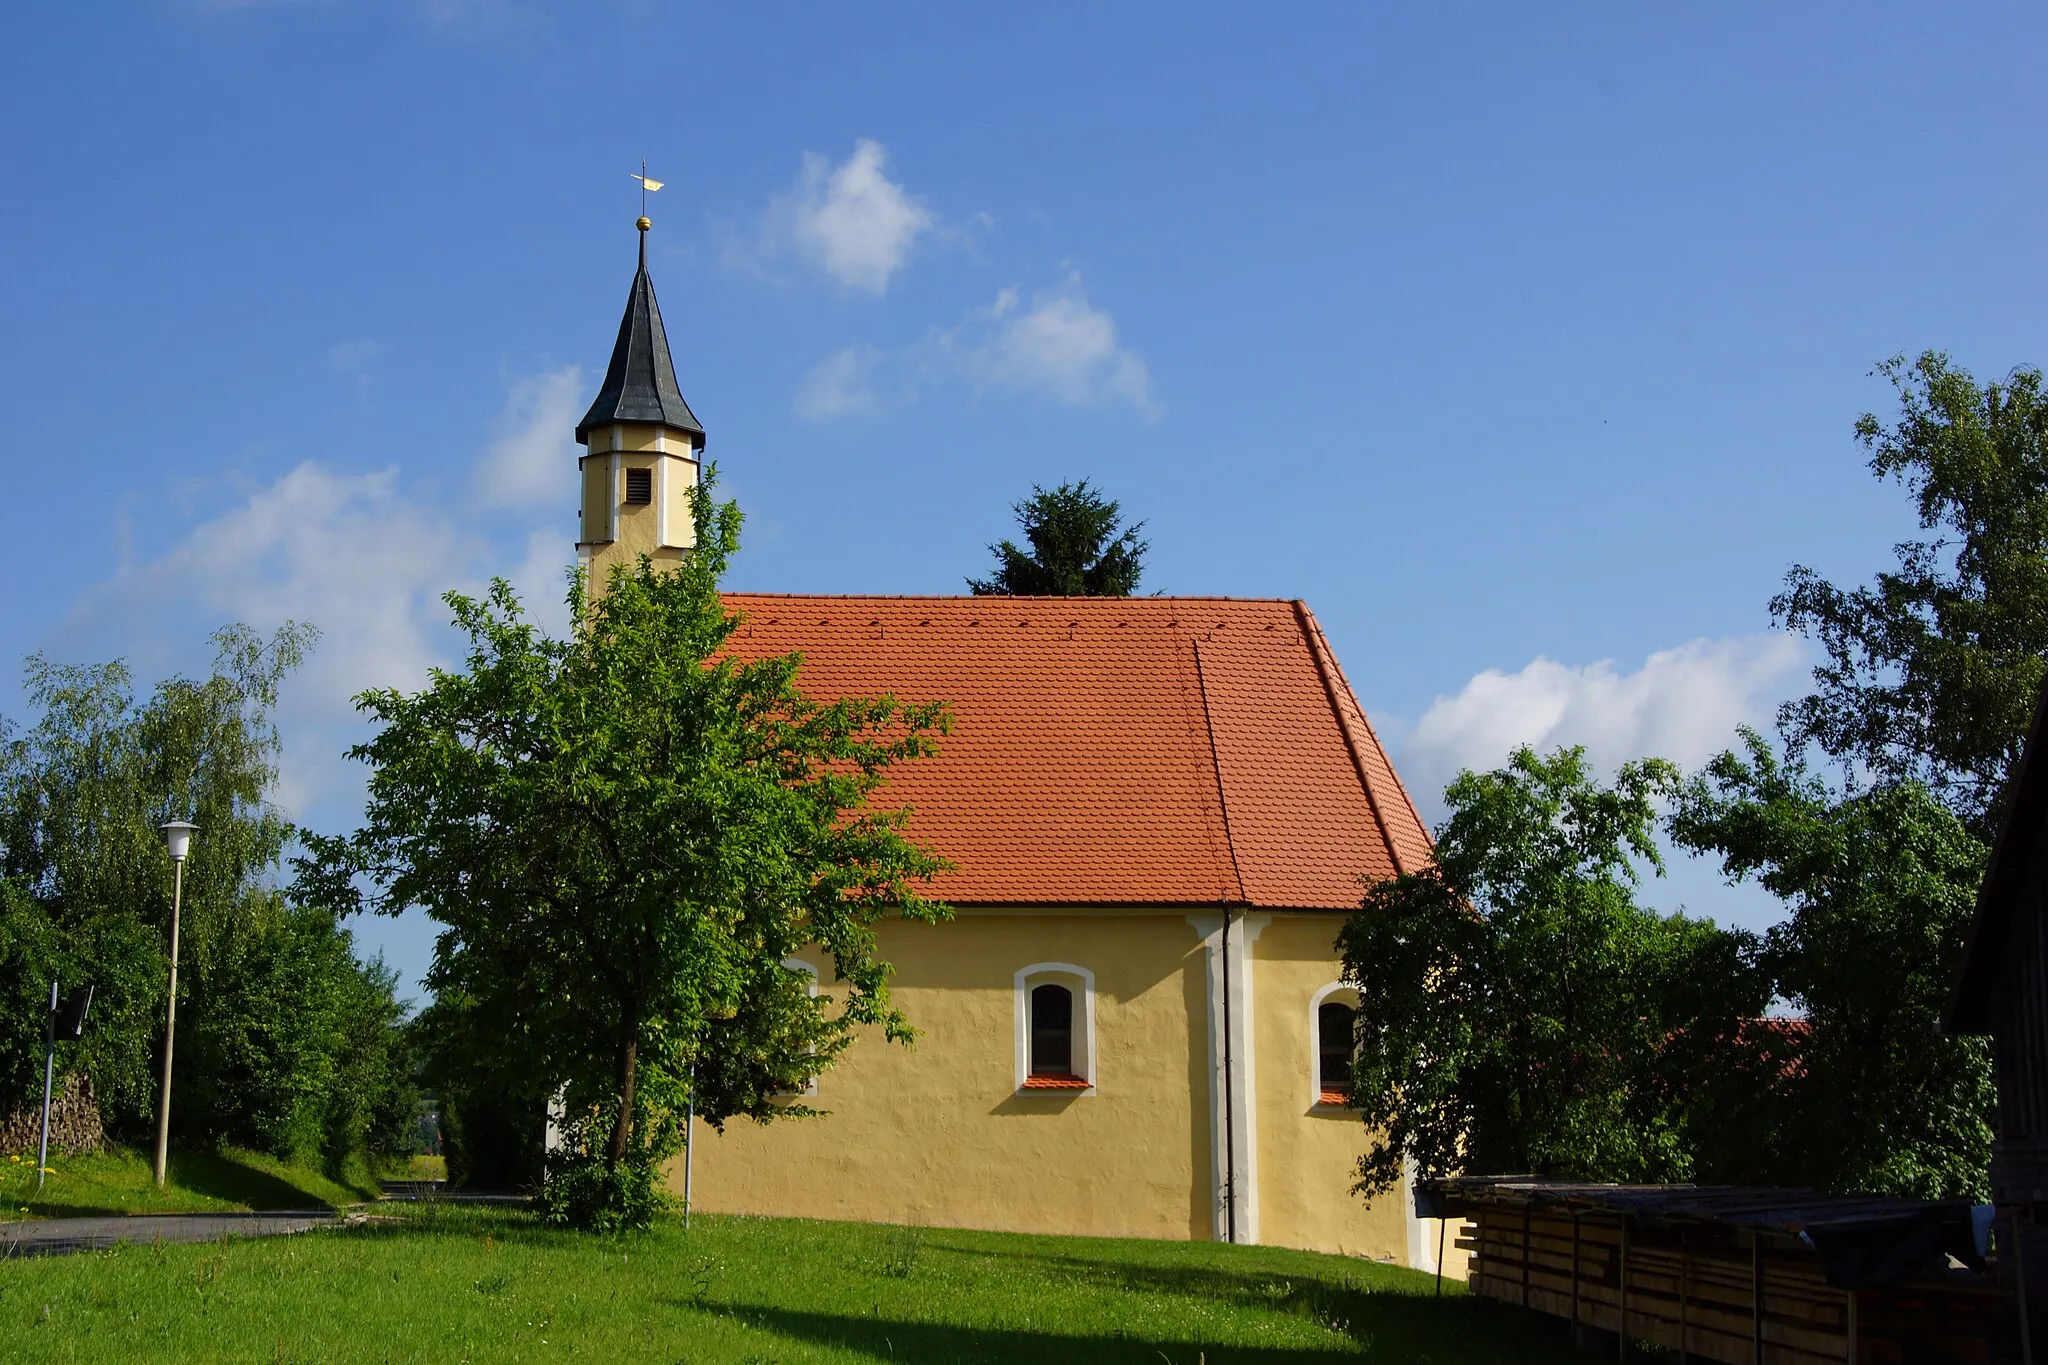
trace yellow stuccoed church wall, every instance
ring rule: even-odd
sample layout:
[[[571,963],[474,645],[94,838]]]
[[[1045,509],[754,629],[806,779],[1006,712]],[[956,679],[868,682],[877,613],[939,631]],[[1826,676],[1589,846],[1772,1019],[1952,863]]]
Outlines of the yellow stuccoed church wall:
[[[880,954],[897,966],[893,996],[922,1036],[909,1050],[867,1031],[821,1079],[811,1103],[827,1117],[697,1127],[692,1200],[697,1210],[1052,1233],[1209,1240],[1214,1234],[1207,954],[1184,913],[1101,911],[1078,914],[965,912],[948,925],[881,925]],[[1312,1111],[1310,1000],[1338,975],[1332,945],[1341,915],[1275,916],[1252,945],[1260,1242],[1419,1264],[1417,1227],[1406,1217],[1407,1189],[1367,1206],[1348,1189],[1365,1134],[1355,1115]],[[1095,1094],[1017,1093],[1015,973],[1043,961],[1068,963],[1095,972]],[[829,958],[805,955],[823,974],[822,990],[832,992]],[[682,1193],[681,1158],[667,1172],[671,1191]],[[1436,1249],[1434,1224],[1424,1224],[1428,1254]]]
[[[1313,1010],[1319,992],[1340,982],[1333,943],[1345,919],[1341,914],[1274,915],[1253,943],[1251,963],[1256,1001],[1255,1032],[1260,1239],[1261,1243],[1373,1257],[1432,1269],[1438,1242],[1435,1222],[1414,1223],[1408,1216],[1413,1194],[1407,1182],[1368,1203],[1350,1191],[1368,1135],[1355,1112],[1317,1104]],[[1455,1233],[1444,1241],[1447,1260],[1452,1260]]]
[[[948,925],[889,923],[880,928],[880,954],[898,968],[893,997],[922,1035],[911,1051],[868,1030],[819,1081],[812,1106],[831,1111],[825,1118],[729,1124],[723,1137],[698,1124],[693,1199],[698,1210],[1043,1232],[1175,1238],[1206,1236],[1211,1211],[1195,1172],[1208,1166],[1208,1119],[1190,1100],[1207,1094],[1199,1023],[1205,1016],[1199,942],[1182,918],[1165,916],[963,915]],[[1046,960],[1071,963],[1096,972],[1097,1094],[1016,1093],[1014,973]],[[670,1187],[681,1193],[681,1159],[669,1169]],[[829,960],[820,960],[823,991],[832,992]]]

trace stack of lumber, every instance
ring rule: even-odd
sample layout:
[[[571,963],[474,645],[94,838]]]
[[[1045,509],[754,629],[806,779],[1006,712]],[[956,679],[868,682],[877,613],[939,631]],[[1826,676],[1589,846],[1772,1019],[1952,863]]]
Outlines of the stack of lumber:
[[[1649,1343],[1682,1353],[1681,1359],[1760,1365],[1904,1365],[1908,1362],[1989,1362],[1993,1321],[2006,1303],[1988,1276],[1924,1265],[1879,1285],[1830,1283],[1830,1269],[1842,1276],[1842,1257],[1825,1263],[1808,1229],[1875,1226],[1915,1214],[1910,1201],[1843,1200],[1798,1191],[1572,1185],[1523,1178],[1439,1181],[1435,1193],[1443,1212],[1468,1220],[1458,1245],[1470,1253],[1473,1291],[1614,1336],[1618,1355],[1632,1343]]]

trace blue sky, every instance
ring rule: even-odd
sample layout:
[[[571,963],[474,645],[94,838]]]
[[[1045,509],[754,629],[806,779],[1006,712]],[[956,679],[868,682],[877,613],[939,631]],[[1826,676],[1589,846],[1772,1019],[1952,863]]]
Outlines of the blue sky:
[[[312,619],[328,639],[286,697],[285,807],[323,829],[351,822],[360,782],[335,756],[354,735],[345,698],[370,683],[413,684],[450,650],[436,594],[501,573],[552,599],[576,510],[570,430],[600,375],[632,269],[637,163],[661,178],[650,258],[683,385],[750,527],[735,587],[805,591],[958,592],[1031,484],[1090,476],[1148,523],[1148,590],[1307,598],[1423,803],[1460,764],[1497,762],[1512,742],[1586,742],[1604,763],[1649,750],[1693,764],[1803,682],[1802,647],[1770,633],[1766,602],[1793,561],[1861,580],[1913,529],[1903,495],[1865,472],[1850,423],[1891,403],[1874,361],[1935,346],[1986,377],[2043,360],[2048,277],[2039,267],[2048,13],[2034,6],[1367,6],[697,7],[473,1],[166,3],[12,7],[0,21],[0,403],[10,495],[0,502],[0,650],[79,661],[126,654],[145,676],[204,665],[204,633],[224,620]],[[1650,895],[1755,924],[1771,909],[1692,868]],[[425,964],[424,926],[364,925],[410,976]]]

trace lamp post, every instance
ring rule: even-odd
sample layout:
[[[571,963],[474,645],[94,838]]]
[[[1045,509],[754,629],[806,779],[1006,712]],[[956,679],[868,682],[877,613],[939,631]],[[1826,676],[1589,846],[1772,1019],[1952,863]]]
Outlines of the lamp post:
[[[166,1181],[169,1111],[175,1022],[177,972],[182,891],[182,870],[196,826],[183,820],[174,820],[161,826],[174,867],[174,899],[170,943],[166,1030],[164,1041],[154,1160],[155,1186],[161,1191]]]

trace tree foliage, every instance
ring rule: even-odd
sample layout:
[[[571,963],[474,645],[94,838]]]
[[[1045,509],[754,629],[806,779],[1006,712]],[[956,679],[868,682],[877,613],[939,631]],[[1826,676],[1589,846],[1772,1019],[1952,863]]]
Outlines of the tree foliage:
[[[1529,1170],[1603,1178],[1686,1178],[1924,1196],[1981,1195],[1995,1099],[1984,1041],[1941,1036],[1936,1025],[1963,948],[1992,830],[2041,686],[2048,645],[2048,400],[2036,369],[1985,385],[1933,352],[1880,365],[1901,397],[1895,423],[1864,414],[1855,427],[1876,474],[1908,485],[1929,538],[1896,546],[1897,567],[1849,590],[1797,566],[1770,607],[1780,623],[1815,637],[1826,652],[1811,693],[1780,710],[1788,760],[1751,730],[1675,795],[1665,831],[1676,845],[1719,858],[1731,881],[1753,880],[1785,902],[1787,917],[1759,939],[1633,908],[1626,859],[1649,857],[1650,797],[1674,794],[1627,769],[1606,794],[1565,765],[1519,753],[1504,771],[1454,782],[1436,868],[1373,887],[1342,942],[1363,1001],[1359,1082],[1369,1121],[1387,1128],[1361,1163],[1364,1188],[1386,1189],[1411,1154],[1424,1172]],[[1604,1007],[1565,1006],[1571,980],[1613,993]],[[1834,762],[1832,781],[1808,771],[1797,756],[1816,749]],[[1626,795],[1619,824],[1576,814]]]
[[[1878,367],[1899,391],[1901,415],[1889,425],[1866,413],[1855,428],[1878,477],[1900,479],[1913,493],[1921,526],[1936,536],[1896,546],[1897,565],[1863,587],[1841,588],[1806,566],[1794,567],[1771,607],[1780,623],[1817,639],[1827,653],[1812,694],[1785,705],[1780,724],[1795,747],[1811,741],[1831,757],[1863,767],[1880,781],[1922,783],[1982,835],[1990,835],[2004,781],[2018,758],[2048,656],[2048,401],[2039,369],[2016,369],[2004,383],[1980,383],[1941,353],[1927,352],[1911,363],[1899,356]]]
[[[1791,913],[1764,936],[1760,964],[1774,991],[1798,1012],[1798,1021],[1749,1029],[1742,1038],[1734,1085],[1702,1098],[1718,1118],[1698,1125],[1719,1178],[1927,1197],[1982,1196],[1989,1156],[1994,1095],[1986,1040],[1942,1035],[1937,1024],[1958,965],[1988,850],[1923,784],[1904,780],[1841,796],[1796,764],[1781,763],[1762,736],[1744,731],[1744,753],[1723,753],[1689,784],[1671,819],[1672,836],[1680,846],[1719,856],[1731,880],[1753,879],[1786,903]]]
[[[519,1068],[524,1062],[518,1050],[502,1050],[495,1045],[501,1022],[483,1015],[471,1001],[448,995],[432,1000],[413,1022],[411,1031],[421,1062],[421,1079],[435,1095],[448,1181],[455,1186],[498,1193],[538,1190],[545,1182],[547,1105],[552,1096]]]
[[[1626,764],[1608,786],[1594,779],[1579,748],[1541,756],[1524,746],[1499,771],[1461,774],[1449,787],[1433,865],[1372,886],[1338,940],[1346,977],[1360,994],[1359,1051],[1353,1092],[1373,1139],[1359,1166],[1360,1190],[1372,1195],[1393,1188],[1410,1158],[1425,1177],[1467,1170],[1609,1180],[1683,1179],[1691,1173],[1690,1154],[1672,1098],[1672,1071],[1764,1003],[1745,964],[1746,941],[1706,923],[1651,913],[1636,904],[1636,861],[1658,866],[1657,803],[1679,783],[1677,771],[1659,759]]]
[[[349,936],[327,915],[286,904],[273,879],[293,829],[266,800],[279,744],[272,718],[279,685],[315,639],[311,628],[288,625],[268,639],[238,625],[217,633],[215,668],[206,679],[169,678],[139,702],[124,664],[60,667],[39,656],[29,659],[26,690],[39,718],[0,747],[0,1003],[11,1024],[0,1031],[0,1102],[18,1105],[41,1088],[41,1018],[50,979],[96,985],[90,1028],[66,1060],[91,1078],[106,1121],[116,1133],[140,1134],[153,1124],[173,871],[158,828],[167,818],[191,818],[201,827],[185,870],[174,1132],[181,1137],[226,1139],[286,1155],[324,1155],[336,1163],[392,1132],[391,1112],[410,1106],[410,1066],[393,1060],[391,1029],[398,1012],[389,972],[355,961]]]
[[[947,723],[944,703],[903,704],[890,697],[813,702],[797,688],[800,655],[739,663],[725,649],[741,619],[725,610],[718,584],[738,546],[739,511],[693,490],[698,548],[676,568],[618,568],[594,601],[574,583],[571,634],[556,640],[534,628],[502,581],[485,598],[447,597],[470,646],[465,668],[436,675],[420,693],[366,692],[358,702],[379,730],[352,753],[371,766],[366,824],[348,839],[317,840],[300,867],[301,892],[327,906],[394,912],[420,905],[444,926],[428,980],[443,1003],[475,1014],[491,1066],[523,1078],[529,1097],[561,1095],[568,1158],[549,1169],[549,1207],[568,1221],[607,1227],[645,1218],[655,1164],[677,1150],[686,1098],[715,1126],[739,1114],[764,1119],[847,1046],[858,1024],[907,1041],[911,1029],[891,1003],[873,927],[885,914],[935,920],[944,910],[916,888],[944,866],[904,835],[908,814],[870,805],[890,765],[929,753]],[[813,943],[833,957],[839,991],[814,997],[784,959]]]
[[[966,580],[975,595],[1046,596],[1129,596],[1136,592],[1148,543],[1140,538],[1143,522],[1123,529],[1120,503],[1105,498],[1084,479],[1049,490],[1034,484],[1031,497],[1014,505],[1016,517],[1030,547],[1028,551],[1007,539],[989,547],[998,562],[990,578]]]

